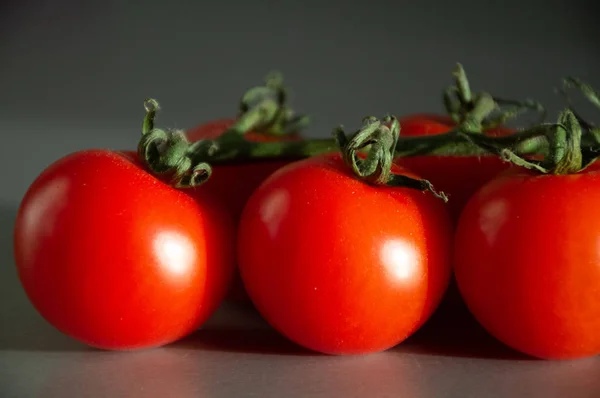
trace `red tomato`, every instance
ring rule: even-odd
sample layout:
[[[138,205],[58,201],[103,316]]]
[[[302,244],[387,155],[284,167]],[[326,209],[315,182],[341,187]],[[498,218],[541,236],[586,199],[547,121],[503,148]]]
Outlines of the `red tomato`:
[[[14,232],[14,250],[20,280],[32,303],[47,321],[64,333],[86,344],[105,349],[133,349],[160,346],[174,341],[194,331],[215,311],[229,287],[233,269],[233,225],[226,212],[207,195],[196,194],[196,199],[158,180],[144,170],[135,153],[122,154],[103,150],[89,150],[68,155],[48,167],[31,185],[20,206]]]
[[[200,189],[209,191],[222,203],[237,222],[248,199],[256,188],[272,173],[290,162],[286,161],[275,160],[273,161],[261,161],[239,164],[213,166],[213,172],[209,180],[203,184]],[[214,139],[218,137],[236,122],[232,119],[221,119],[197,127],[187,132],[188,139],[193,142],[202,139]],[[292,134],[284,136],[270,136],[253,132],[249,132],[244,136],[248,141],[259,142],[290,140],[300,140],[300,135]],[[247,302],[248,298],[238,273],[236,272],[232,289],[228,297],[237,302]]]
[[[464,206],[472,195],[484,184],[493,178],[500,172],[508,168],[509,164],[502,161],[498,156],[420,156],[401,158],[397,163],[413,171],[421,177],[430,181],[437,189],[449,195],[448,205],[452,219],[456,223]],[[448,132],[456,126],[450,117],[441,115],[415,114],[399,119],[402,136],[420,136],[435,135]],[[487,131],[485,135],[494,136],[505,136],[510,134],[514,131],[506,128],[498,128]]]
[[[238,259],[241,275],[249,295],[258,310],[273,327],[289,339],[306,348],[329,354],[354,354],[381,351],[400,343],[418,329],[431,315],[439,303],[448,283],[450,272],[451,224],[444,204],[432,195],[407,188],[375,187],[354,178],[337,153],[298,161],[275,172],[255,191],[244,209],[238,232]],[[399,167],[394,172],[404,172]]]
[[[595,166],[576,175],[557,176],[553,175],[536,176],[527,171],[507,173],[488,183],[467,204],[457,228],[455,247],[455,273],[459,288],[471,312],[492,335],[512,348],[535,357],[553,359],[577,358],[600,354],[600,252],[598,248],[600,228],[596,220],[600,219],[600,167]]]

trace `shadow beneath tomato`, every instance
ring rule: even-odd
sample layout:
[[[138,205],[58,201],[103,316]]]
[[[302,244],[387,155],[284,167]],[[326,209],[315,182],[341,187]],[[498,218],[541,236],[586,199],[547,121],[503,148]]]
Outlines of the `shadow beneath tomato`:
[[[444,299],[435,313],[423,327],[407,340],[388,351],[398,354],[490,359],[501,360],[537,360],[513,350],[492,337],[475,319],[470,313],[457,289]],[[324,355],[301,347],[287,339],[271,328],[254,307],[242,305],[238,302],[225,302],[200,331],[168,346],[173,348],[239,353],[302,356],[320,356]]]
[[[87,346],[79,343],[62,334],[45,321],[37,312],[30,303],[19,281],[14,263],[13,250],[13,229],[17,208],[4,206],[0,208],[0,341],[0,351],[79,351],[88,350]]]
[[[295,344],[278,333],[274,330],[267,328],[254,329],[244,328],[221,329],[217,328],[207,328],[198,331],[192,335],[169,346],[175,348],[236,353],[259,354],[291,356],[320,356],[321,354],[305,349]]]
[[[400,353],[454,357],[505,360],[534,360],[536,359],[516,351],[503,344],[488,333],[469,312],[465,304],[461,301],[449,300],[442,303],[436,312],[423,327],[403,343],[395,347],[393,351]]]
[[[471,315],[463,303],[451,300],[443,302],[438,310],[424,326],[406,341],[388,351],[399,354],[491,359],[500,360],[536,360],[513,350],[501,343],[486,332]],[[205,351],[294,356],[324,356],[299,346],[284,337],[270,327],[257,312],[248,312],[235,306],[225,306],[198,332],[168,346],[177,349],[193,349]]]

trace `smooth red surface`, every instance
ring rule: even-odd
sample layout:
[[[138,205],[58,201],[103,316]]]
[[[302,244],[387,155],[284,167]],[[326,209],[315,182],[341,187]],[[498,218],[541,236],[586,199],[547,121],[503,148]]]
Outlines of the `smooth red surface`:
[[[141,168],[133,151],[123,154],[101,150],[90,150],[71,154],[50,165],[32,184],[21,203],[14,230],[14,248],[19,277],[30,300],[43,317],[64,333],[91,346],[107,349],[137,349],[163,345],[174,341],[194,331],[210,316],[221,302],[230,284],[233,270],[233,225],[227,214],[207,195],[196,194],[194,198],[159,181]]]
[[[230,165],[219,165],[213,166],[213,172],[209,180],[200,189],[208,191],[218,199],[237,222],[248,199],[256,188],[271,174],[278,169],[289,163],[288,161],[259,161],[247,163]],[[188,139],[193,142],[202,139],[213,139],[218,137],[235,123],[235,119],[220,119],[195,127],[187,132]],[[251,132],[247,132],[244,139],[255,142],[290,140],[298,140],[301,136],[294,134],[278,137]],[[248,298],[238,273],[236,272],[234,279],[233,286],[228,298],[238,302],[247,302]]]
[[[400,165],[411,170],[423,178],[429,180],[437,190],[445,192],[449,197],[448,205],[452,219],[456,223],[464,206],[472,195],[483,185],[510,166],[498,157],[490,155],[491,156],[424,156],[406,157],[396,161]],[[419,136],[436,135],[450,131],[455,125],[451,118],[447,116],[431,114],[416,114],[406,116],[400,119],[401,131],[401,136]],[[503,136],[511,134],[512,130],[504,128],[499,128],[486,131],[486,135],[495,136]]]
[[[275,172],[252,195],[243,213],[238,233],[238,256],[241,275],[249,295],[258,310],[273,327],[294,342],[312,350],[330,354],[355,354],[381,351],[400,343],[418,329],[430,316],[438,305],[447,286],[450,274],[451,226],[444,203],[430,194],[404,188],[373,187],[355,179],[337,154],[299,161]]]
[[[600,354],[600,210],[600,167],[594,166],[590,170],[572,176],[533,176],[530,172],[508,173],[484,186],[470,201],[463,212],[456,233],[455,256],[455,275],[464,300],[475,317],[491,334],[512,348],[535,357],[553,359],[579,358]]]

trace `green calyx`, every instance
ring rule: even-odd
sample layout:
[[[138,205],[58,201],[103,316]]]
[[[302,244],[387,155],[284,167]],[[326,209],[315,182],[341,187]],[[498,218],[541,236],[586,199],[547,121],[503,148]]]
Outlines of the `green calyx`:
[[[589,102],[600,109],[600,94],[590,86],[575,78],[569,77],[562,80],[562,86],[559,90],[567,100],[568,107],[561,112],[556,123],[542,124],[520,132],[515,136],[536,138],[537,142],[545,141],[545,145],[541,145],[537,148],[545,148],[545,151],[537,152],[533,151],[531,153],[544,156],[541,160],[528,158],[518,154],[512,148],[504,147],[486,148],[492,152],[499,154],[505,160],[519,166],[534,170],[542,174],[564,175],[577,173],[585,169],[599,158],[600,152],[600,128],[582,118],[574,108],[571,99],[565,90],[572,88],[577,88]]]
[[[490,129],[496,128],[528,111],[534,111],[540,114],[540,123],[545,120],[546,112],[544,108],[539,102],[529,99],[522,101],[510,100],[493,97],[485,92],[472,93],[466,73],[462,65],[458,63],[453,72],[455,84],[446,88],[443,94],[443,101],[447,112],[456,124],[463,126],[463,131],[471,133],[482,133]]]
[[[500,156],[503,160],[528,169],[534,170],[542,174],[564,175],[580,172],[596,160],[598,156],[598,149],[592,147],[584,148],[582,140],[582,129],[575,115],[569,108],[560,113],[557,123],[550,123],[538,126],[534,128],[520,132],[521,136],[535,137],[546,141],[547,150],[541,160],[518,154],[509,147],[493,146],[487,146],[487,150]],[[478,141],[477,145],[482,145],[483,141]]]
[[[351,138],[347,137],[342,127],[336,128],[333,133],[338,145],[345,163],[358,178],[370,184],[412,188],[424,191],[429,191],[437,197],[447,202],[448,198],[443,192],[437,192],[429,181],[391,173],[392,166],[400,132],[400,126],[397,119],[392,116],[387,116],[380,120],[375,117],[367,117],[363,119],[363,126]],[[358,155],[362,150],[366,150],[366,154],[363,159]]]
[[[334,130],[334,136],[338,144],[345,163],[350,166],[355,174],[366,182],[380,185],[387,184],[390,178],[395,148],[399,135],[399,124],[396,118],[387,115],[383,120],[379,120],[375,117],[364,117],[362,128],[356,132],[352,138],[348,139],[341,126]],[[358,153],[369,146],[365,160],[359,158]]]
[[[209,178],[212,172],[211,166],[205,162],[194,162],[193,155],[195,151],[203,150],[209,153],[217,149],[208,141],[204,142],[204,147],[200,148],[190,145],[184,132],[179,130],[169,130],[157,129],[154,125],[156,115],[160,107],[158,102],[153,99],[149,99],[144,102],[146,113],[142,128],[142,137],[138,145],[138,155],[146,164],[153,173],[162,176],[169,176],[172,183],[175,187],[182,188],[197,186],[201,184]]]
[[[582,129],[576,117],[573,112],[568,109],[560,114],[555,132],[555,137],[551,140],[549,162],[547,169],[552,173],[558,175],[576,173],[583,169],[583,156],[581,148],[582,134]]]
[[[288,90],[285,86],[283,81],[283,77],[281,73],[274,71],[267,75],[264,85],[252,88],[243,95],[240,101],[238,118],[236,123],[225,134],[244,134],[251,131],[270,136],[282,136],[299,132],[308,126],[310,119],[307,115],[295,115],[295,112],[287,104],[289,95]]]

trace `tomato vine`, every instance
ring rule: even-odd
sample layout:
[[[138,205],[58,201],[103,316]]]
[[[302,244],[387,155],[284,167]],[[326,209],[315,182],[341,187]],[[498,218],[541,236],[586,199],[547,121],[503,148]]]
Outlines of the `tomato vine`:
[[[403,137],[396,117],[391,115],[381,120],[371,117],[365,118],[363,127],[348,139],[340,126],[333,130],[333,138],[307,139],[288,141],[253,142],[244,139],[244,134],[251,131],[267,135],[279,136],[299,132],[311,121],[307,115],[296,115],[287,104],[288,92],[279,73],[269,74],[264,85],[252,88],[241,97],[239,117],[234,125],[217,138],[189,142],[182,130],[155,129],[155,118],[160,107],[156,99],[147,99],[144,104],[146,111],[138,153],[153,173],[160,175],[168,175],[176,187],[182,188],[199,186],[211,177],[211,165],[215,165],[273,160],[296,160],[341,150],[347,163],[358,177],[372,183],[394,184],[432,192],[441,199],[448,200],[443,193],[438,193],[428,181],[390,175],[389,167],[394,159],[413,156],[500,156],[503,160],[544,173],[566,173],[580,170],[596,158],[600,148],[600,129],[586,121],[569,106],[556,123],[545,123],[546,111],[539,102],[529,99],[519,101],[497,98],[486,92],[473,93],[462,65],[458,63],[453,73],[455,84],[443,91],[443,102],[456,127],[445,133],[435,135]],[[493,137],[486,135],[486,131],[502,125],[528,111],[540,112],[540,121],[506,136]],[[589,86],[574,78],[568,78],[563,81],[562,93],[568,88],[578,88],[593,103],[600,106],[600,96]],[[363,161],[355,154],[361,151],[367,156]]]

